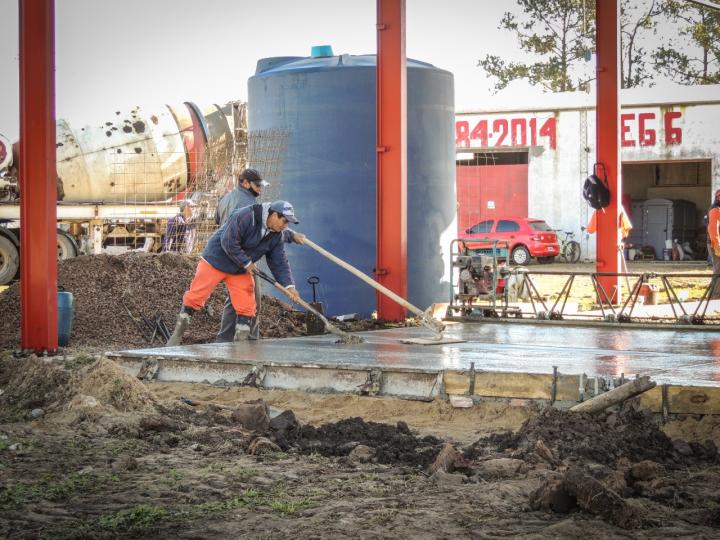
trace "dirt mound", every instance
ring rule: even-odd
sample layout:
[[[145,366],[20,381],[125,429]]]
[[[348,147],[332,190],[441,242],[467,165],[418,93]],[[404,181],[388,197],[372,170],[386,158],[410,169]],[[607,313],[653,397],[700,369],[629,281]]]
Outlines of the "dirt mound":
[[[144,411],[154,409],[158,404],[157,400],[150,390],[140,381],[131,375],[117,364],[103,357],[96,362],[75,372],[71,380],[71,391],[73,395],[91,396],[104,405],[108,405],[119,411],[127,412],[132,411]]]
[[[60,411],[68,409],[96,408],[108,412],[148,412],[156,409],[157,400],[147,387],[116,364],[105,358],[94,359],[90,357],[79,360],[64,361],[57,359],[42,359],[33,355],[17,359],[6,353],[0,360],[0,418],[9,421],[27,419],[33,409],[43,409],[43,413]]]
[[[71,376],[71,372],[60,363],[39,358],[33,355],[26,358],[15,358],[9,354],[3,354],[0,361],[0,418],[10,421],[25,419],[32,409],[45,408],[54,403],[65,401]]]
[[[160,316],[171,331],[180,308],[183,294],[190,284],[194,275],[197,259],[174,253],[150,254],[141,251],[119,255],[83,256],[62,261],[58,264],[58,286],[74,294],[75,312],[71,342],[72,347],[136,348],[148,346],[152,332],[145,327],[143,316],[153,322]],[[261,335],[268,337],[280,337],[305,334],[305,313],[289,312],[289,306],[272,297],[265,296],[261,316]],[[224,286],[219,286],[202,311],[196,314],[184,338],[184,344],[210,342],[218,331],[226,290]],[[0,295],[0,312],[4,314],[0,322],[0,350],[17,349],[20,344],[20,288],[18,281]],[[158,346],[162,343],[156,338],[153,345]]]
[[[443,443],[437,438],[430,436],[419,438],[413,435],[405,422],[398,422],[396,426],[373,422],[365,422],[359,416],[316,427],[309,425],[302,426],[297,433],[288,435],[287,440],[303,454],[317,453],[326,456],[347,456],[360,444],[374,449],[377,462],[387,464],[399,464],[425,467],[434,461]]]
[[[499,450],[515,449],[518,456],[532,460],[547,449],[551,455],[548,460],[575,462],[588,461],[613,466],[622,458],[635,462],[650,460],[661,462],[673,462],[677,457],[672,442],[649,416],[631,406],[625,406],[618,412],[593,415],[548,408],[538,415],[527,420],[516,433],[506,433],[479,440],[466,451],[465,456],[472,459],[483,455],[490,447]]]

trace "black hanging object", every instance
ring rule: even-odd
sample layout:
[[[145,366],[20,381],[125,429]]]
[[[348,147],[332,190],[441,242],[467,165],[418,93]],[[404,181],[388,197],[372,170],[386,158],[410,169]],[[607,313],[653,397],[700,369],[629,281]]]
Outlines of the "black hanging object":
[[[593,174],[586,179],[583,188],[583,196],[590,206],[595,209],[601,209],[610,205],[610,192],[607,177],[607,173],[604,165],[600,163],[596,163],[593,168]],[[602,180],[598,173],[600,168],[602,168]]]

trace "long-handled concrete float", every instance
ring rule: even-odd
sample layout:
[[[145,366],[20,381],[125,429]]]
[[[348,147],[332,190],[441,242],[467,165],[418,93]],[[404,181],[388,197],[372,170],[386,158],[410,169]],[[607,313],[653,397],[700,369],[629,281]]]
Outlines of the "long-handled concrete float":
[[[423,325],[432,330],[435,335],[431,340],[417,338],[401,340],[404,343],[410,343],[426,345],[431,344],[454,343],[462,342],[462,340],[447,338],[443,338],[443,332],[445,329],[445,325],[435,319],[427,312],[420,309],[395,293],[369,277],[361,271],[313,242],[305,236],[304,244],[316,251],[331,261],[340,266],[383,294],[387,296],[419,317]]]
[[[274,279],[258,269],[254,269],[254,274],[264,280],[270,283],[283,293],[294,302],[296,302],[310,312],[322,320],[327,330],[340,338],[338,342],[346,344],[361,343],[365,340],[356,335],[352,335],[343,331],[331,324],[328,319],[301,298],[294,298],[289,294],[288,290]]]

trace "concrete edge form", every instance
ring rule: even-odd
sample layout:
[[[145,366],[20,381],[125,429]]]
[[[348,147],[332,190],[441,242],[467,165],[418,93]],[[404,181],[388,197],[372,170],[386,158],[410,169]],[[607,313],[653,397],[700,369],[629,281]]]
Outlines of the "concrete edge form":
[[[319,364],[232,362],[206,358],[202,360],[178,357],[133,355],[126,353],[109,353],[107,356],[136,377],[147,360],[157,361],[159,366],[153,377],[160,382],[205,383],[221,386],[248,386],[278,390],[296,390],[315,393],[344,393],[358,395],[394,397],[404,399],[430,401],[437,398],[446,399],[450,396],[465,396],[477,400],[487,399],[537,401],[564,407],[581,402],[622,383],[622,380],[608,380],[602,377],[588,377],[583,374],[535,373],[441,369],[435,370],[349,366],[331,366]],[[641,405],[654,413],[671,414],[720,414],[720,387],[659,385],[639,397]]]

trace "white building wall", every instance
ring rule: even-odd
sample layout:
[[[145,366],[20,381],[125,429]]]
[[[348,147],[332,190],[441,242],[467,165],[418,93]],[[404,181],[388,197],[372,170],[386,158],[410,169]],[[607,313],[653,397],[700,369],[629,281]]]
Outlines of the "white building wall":
[[[582,186],[595,161],[595,125],[594,96],[587,94],[574,93],[546,96],[526,108],[515,106],[483,112],[459,112],[456,117],[457,151],[505,151],[515,149],[528,152],[528,212],[530,217],[545,219],[552,227],[573,232],[582,245],[584,257],[595,259],[595,238],[581,231],[589,220],[592,211],[582,197]],[[712,192],[720,187],[720,85],[700,87],[683,87],[675,94],[657,89],[637,89],[621,92],[621,162],[657,162],[683,160],[710,160]],[[537,128],[553,117],[555,122],[555,148],[549,136],[531,136],[531,119]],[[515,139],[508,135],[502,139],[502,131],[491,128],[512,125],[514,120],[517,125],[524,123],[527,129],[526,137],[522,138],[518,127]],[[470,136],[482,120],[488,122],[487,138]],[[468,127],[460,126],[457,122],[465,122]]]

